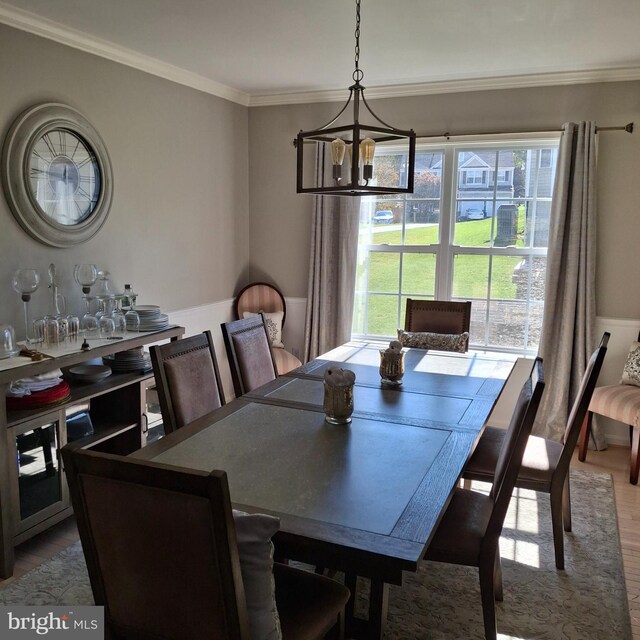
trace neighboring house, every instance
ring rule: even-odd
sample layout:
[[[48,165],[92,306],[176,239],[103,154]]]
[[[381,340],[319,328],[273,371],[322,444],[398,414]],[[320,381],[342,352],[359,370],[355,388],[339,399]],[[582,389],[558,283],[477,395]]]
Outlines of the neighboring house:
[[[464,218],[467,210],[481,210],[487,216],[494,215],[494,207],[493,202],[494,196],[499,199],[512,199],[514,195],[514,180],[515,168],[514,153],[509,151],[502,151],[498,153],[489,151],[485,152],[466,152],[462,154],[458,168],[458,181],[457,185],[459,198],[458,217]]]

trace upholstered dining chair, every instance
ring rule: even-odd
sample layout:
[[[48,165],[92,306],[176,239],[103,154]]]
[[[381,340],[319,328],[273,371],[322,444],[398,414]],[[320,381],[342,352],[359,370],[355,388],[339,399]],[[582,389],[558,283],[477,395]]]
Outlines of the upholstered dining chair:
[[[564,531],[571,531],[571,516],[569,470],[571,460],[578,438],[604,359],[610,334],[605,332],[600,343],[589,360],[567,422],[562,442],[532,435],[528,438],[520,470],[514,486],[550,494],[555,561],[557,569],[564,569]],[[463,472],[463,478],[467,480],[492,481],[505,434],[505,430],[495,427],[486,426],[473,454]]]
[[[528,438],[532,428],[544,386],[542,360],[538,358],[518,397],[513,415],[500,448],[493,483],[489,494],[457,488],[426,552],[425,559],[462,565],[478,567],[485,634],[486,640],[495,640],[497,636],[495,608],[495,599],[502,600],[502,579],[500,566],[499,539]]]
[[[436,300],[419,300],[408,298],[406,303],[404,331],[413,333],[418,332],[432,334],[458,335],[467,333],[463,351],[468,350],[468,334],[470,329],[471,313],[471,302],[444,301]],[[447,347],[438,343],[437,348],[443,349]]]
[[[225,404],[225,400],[216,358],[211,332],[206,331],[200,334],[164,344],[150,347],[150,351],[165,433],[169,433],[218,408]]]
[[[630,452],[630,463],[629,482],[634,485],[638,483],[640,468],[640,386],[633,384],[620,383],[595,388],[585,419],[583,423],[579,439],[579,453],[578,458],[582,463],[586,460],[588,445],[591,434],[593,415],[598,414],[629,426]],[[640,343],[640,333],[637,341]]]
[[[282,341],[282,332],[286,319],[286,303],[282,292],[274,285],[264,282],[256,282],[246,286],[239,292],[234,301],[234,316],[236,320],[261,312],[264,314],[268,329],[273,358],[278,374],[282,375],[302,365],[298,358],[288,351]]]
[[[276,378],[277,371],[270,346],[267,328],[262,313],[258,315],[222,324],[221,327],[236,397],[240,397],[246,393]]]
[[[61,450],[95,603],[104,607],[107,638],[154,638],[159,640],[208,639],[244,640],[277,636],[278,617],[284,640],[318,640],[330,632],[342,638],[345,605],[349,597],[348,589],[334,580],[295,568],[271,563],[271,536],[279,524],[275,517],[232,511],[226,472],[222,471],[203,472],[85,450],[68,445]]]

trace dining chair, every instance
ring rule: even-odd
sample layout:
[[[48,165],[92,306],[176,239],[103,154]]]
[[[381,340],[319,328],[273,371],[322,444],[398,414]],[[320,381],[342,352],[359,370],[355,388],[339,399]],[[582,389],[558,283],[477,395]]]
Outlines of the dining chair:
[[[424,300],[407,298],[406,304],[404,332],[422,332],[452,335],[458,335],[469,332],[471,317],[471,301],[460,302],[456,301]],[[468,350],[468,335],[464,351]]]
[[[588,446],[591,435],[593,416],[597,414],[628,425],[630,445],[630,460],[629,483],[637,485],[640,472],[640,387],[635,380],[633,384],[625,383],[624,378],[624,372],[630,363],[628,359],[623,372],[623,381],[617,384],[596,387],[588,407],[587,414],[582,426],[579,438],[579,450],[578,459],[583,463],[586,459]],[[636,342],[631,349],[638,348],[634,345],[640,345],[640,333]]]
[[[497,636],[495,606],[495,599],[502,600],[502,583],[499,548],[499,539],[528,438],[532,428],[544,386],[542,360],[537,358],[530,376],[521,389],[510,423],[501,445],[490,492],[486,494],[457,487],[425,554],[425,559],[468,566],[478,567],[485,634],[486,640],[495,640]]]
[[[232,512],[227,476],[224,471],[204,472],[84,450],[71,444],[61,450],[95,604],[103,606],[108,637],[122,639],[182,640],[186,638],[247,640],[257,637],[276,637],[278,618],[284,640],[318,640],[331,631],[336,638],[341,638],[349,589],[332,579],[291,567],[272,564],[270,538],[263,544],[260,519],[254,533],[245,529],[257,520],[251,517],[238,528],[237,512]],[[248,541],[244,550],[241,545],[243,538]]]
[[[252,390],[276,378],[277,371],[270,346],[267,328],[263,315],[259,315],[221,324],[221,328],[233,383],[235,396],[239,397]]]
[[[170,433],[225,404],[225,400],[216,358],[211,332],[206,332],[160,345],[151,346],[150,351],[165,433]]]
[[[516,487],[550,494],[551,513],[556,569],[564,570],[564,531],[571,531],[571,514],[569,469],[571,460],[604,359],[610,334],[605,332],[599,345],[592,355],[588,363],[570,413],[564,433],[562,442],[532,435],[528,439],[519,473],[515,483]],[[500,450],[505,437],[505,431],[499,428],[487,426],[463,472],[463,479],[492,482]]]
[[[282,375],[302,365],[298,358],[288,351],[282,341],[282,332],[286,319],[286,304],[284,296],[277,286],[264,282],[255,282],[244,287],[237,295],[234,301],[234,316],[236,320],[241,319],[250,314],[263,313],[268,326],[272,353],[277,372]]]

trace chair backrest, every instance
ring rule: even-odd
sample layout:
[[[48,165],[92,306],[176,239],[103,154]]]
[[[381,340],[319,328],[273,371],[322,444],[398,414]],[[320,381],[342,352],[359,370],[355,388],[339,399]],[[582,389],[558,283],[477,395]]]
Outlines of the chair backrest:
[[[226,474],[220,470],[209,473],[181,469],[139,460],[82,450],[68,444],[61,451],[95,602],[105,607],[105,621],[111,637],[170,640],[181,640],[185,638],[249,640],[248,620]]]
[[[583,375],[580,387],[571,410],[563,437],[564,447],[556,468],[556,472],[565,472],[569,467],[570,461],[577,443],[582,425],[588,409],[600,373],[607,349],[610,333],[605,332],[597,349],[593,352]]]
[[[221,326],[236,397],[240,397],[246,393],[276,378],[277,370],[272,356],[267,328],[263,316],[259,315],[222,324]]]
[[[533,426],[544,387],[544,377],[541,358],[536,358],[531,374],[525,382],[520,393],[496,463],[493,483],[490,495],[494,502],[494,507],[487,527],[485,539],[490,542],[500,536],[504,520],[520,469],[527,442]]]
[[[406,303],[405,326],[405,331],[418,332],[428,332],[448,334],[460,334],[469,331],[471,316],[471,301],[462,302],[429,300],[416,300],[408,298]]]
[[[150,351],[162,414],[165,433],[171,432],[224,405],[225,400],[210,330],[200,334],[164,344],[150,347]]]
[[[247,285],[239,292],[234,301],[234,315],[235,319],[242,319],[244,311],[253,313],[264,312],[270,313],[283,311],[282,326],[284,326],[286,315],[286,306],[284,297],[281,291],[275,286],[265,282],[258,282]]]

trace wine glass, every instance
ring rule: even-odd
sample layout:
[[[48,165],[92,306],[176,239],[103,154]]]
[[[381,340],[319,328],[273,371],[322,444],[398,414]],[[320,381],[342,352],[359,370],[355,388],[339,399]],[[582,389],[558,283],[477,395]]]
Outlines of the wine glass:
[[[29,336],[29,313],[28,304],[31,298],[31,294],[37,290],[40,282],[40,277],[39,273],[36,269],[28,268],[16,269],[12,279],[12,287],[16,292],[21,294],[21,298],[23,302],[24,308],[25,334],[25,340],[26,344],[32,344],[32,340]]]
[[[132,292],[129,295],[130,305],[125,315],[126,325],[128,331],[133,332],[138,332],[140,327],[140,317],[138,313],[135,309],[136,299],[136,294]]]
[[[122,308],[122,301],[125,294],[118,294],[114,296],[114,307],[111,316],[114,321],[115,329],[115,333],[119,335],[124,335],[127,330],[127,324],[125,314]]]
[[[82,288],[83,295],[86,305],[86,310],[80,321],[80,329],[85,332],[85,336],[89,333],[93,334],[97,333],[98,325],[96,316],[90,313],[90,304],[92,299],[89,295],[91,288],[95,283],[98,277],[98,270],[95,264],[76,264],[74,268],[74,279]]]

